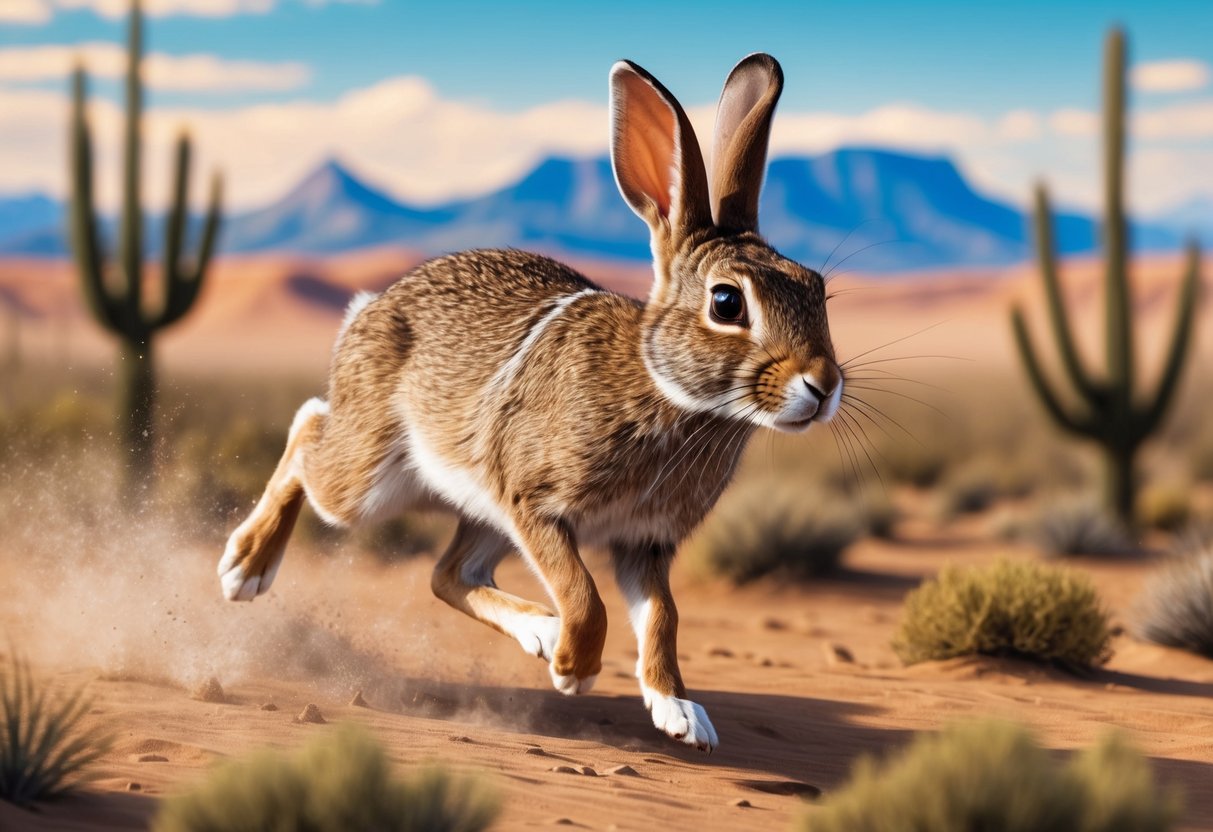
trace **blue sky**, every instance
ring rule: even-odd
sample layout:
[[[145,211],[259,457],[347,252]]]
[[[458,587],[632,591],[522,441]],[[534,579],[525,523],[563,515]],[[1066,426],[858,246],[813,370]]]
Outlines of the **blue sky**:
[[[298,153],[276,176],[251,169],[248,187],[236,186],[237,201],[256,202],[328,153],[338,154],[400,194],[425,201],[441,198],[443,162],[459,166],[447,177],[455,194],[492,186],[543,152],[592,152],[605,147],[606,72],[614,59],[630,57],[657,74],[687,106],[709,109],[730,66],[747,52],[764,50],[781,59],[788,81],[780,113],[804,132],[779,134],[776,150],[813,152],[838,143],[900,144],[896,124],[906,122],[905,148],[953,155],[982,186],[1021,200],[1033,175],[1049,174],[1064,201],[1089,204],[1096,190],[1090,156],[1097,146],[1083,117],[1097,111],[1101,41],[1109,25],[1123,24],[1130,34],[1132,60],[1139,65],[1181,61],[1194,76],[1184,83],[1163,80],[1135,91],[1135,112],[1155,119],[1143,132],[1139,200],[1149,210],[1213,190],[1213,174],[1194,174],[1165,186],[1184,171],[1213,169],[1213,92],[1207,75],[1213,59],[1213,2],[1027,2],[986,4],[970,2],[752,3],[744,13],[735,2],[494,3],[456,2],[426,4],[388,0],[149,0],[148,52],[254,64],[263,70],[208,90],[205,83],[166,82],[151,91],[152,107],[197,127],[201,141],[213,135],[215,163],[240,171],[240,114],[277,106],[279,120],[299,119],[300,108],[332,108],[332,120],[349,115],[343,102],[377,89],[370,100],[387,109],[418,96],[446,109],[447,131],[429,137],[426,123],[369,119],[363,101],[357,126],[385,130],[374,148],[336,133],[321,142],[261,132],[248,140],[279,141],[282,154]],[[4,53],[30,67],[29,54],[49,61],[48,48],[123,40],[122,0],[0,0],[0,96],[16,94],[31,112],[53,112],[50,96],[62,96],[61,72],[4,74]],[[557,104],[575,102],[576,119],[551,113],[550,142],[532,126],[515,135],[509,118]],[[0,119],[0,192],[40,184],[29,176],[5,175],[24,147],[6,137]],[[476,113],[489,114],[509,139],[501,151],[475,139]],[[460,144],[459,152],[435,155],[409,143],[427,140]],[[93,87],[101,98],[117,101],[117,85],[102,78]],[[392,129],[402,130],[399,161],[390,159]],[[451,139],[460,122],[457,110],[467,117],[468,137]],[[424,83],[424,95],[400,79]]]

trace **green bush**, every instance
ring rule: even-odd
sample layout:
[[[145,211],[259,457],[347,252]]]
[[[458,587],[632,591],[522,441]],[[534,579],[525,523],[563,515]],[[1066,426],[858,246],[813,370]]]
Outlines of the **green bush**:
[[[988,569],[947,567],[934,579],[928,580],[907,596],[900,629],[892,646],[906,664],[971,655],[1014,656],[1058,664],[1071,668],[1084,668],[1104,662],[1110,655],[1108,617],[1093,586],[1085,578],[1069,570],[1032,563],[1002,560]]]
[[[1090,500],[1063,500],[1045,506],[1031,521],[1025,534],[1045,555],[1052,557],[1075,555],[1121,555],[1133,552],[1135,547],[1125,528],[1101,506]]]
[[[1142,638],[1166,646],[1176,647],[1213,658],[1213,549],[1177,559],[1148,581],[1138,605],[1139,609],[1137,631]]]
[[[799,580],[830,574],[838,568],[845,549],[865,531],[865,522],[861,511],[853,504],[825,497],[818,491],[790,481],[767,482],[750,481],[731,491],[709,518],[690,546],[689,556],[705,571],[742,583],[772,573],[783,573]]]
[[[474,781],[453,779],[438,769],[424,769],[401,781],[392,777],[390,761],[380,746],[362,730],[343,726],[316,739],[292,755],[271,751],[256,752],[247,758],[223,764],[195,791],[165,800],[153,828],[158,832],[259,832],[263,830],[313,830],[317,832],[342,832],[346,830],[375,830],[379,832],[474,832],[487,828],[497,814],[497,800]]]
[[[27,663],[13,656],[0,669],[0,799],[22,806],[57,797],[88,778],[86,769],[110,749],[110,739],[93,730],[84,729],[80,723],[92,704],[81,688],[69,694],[52,693],[48,687],[35,681]]]
[[[849,783],[818,810],[802,815],[798,828],[812,832],[882,832],[893,829],[914,832],[1158,832],[1170,828],[1178,815],[1179,803],[1176,793],[1156,789],[1147,761],[1114,732],[1062,764],[1037,744],[1027,729],[995,720],[951,726],[936,734],[923,734],[882,764],[870,757],[860,758]]]
[[[1169,484],[1154,484],[1144,488],[1138,498],[1137,517],[1142,525],[1148,528],[1174,532],[1186,526],[1192,518],[1191,488],[1174,482]]]

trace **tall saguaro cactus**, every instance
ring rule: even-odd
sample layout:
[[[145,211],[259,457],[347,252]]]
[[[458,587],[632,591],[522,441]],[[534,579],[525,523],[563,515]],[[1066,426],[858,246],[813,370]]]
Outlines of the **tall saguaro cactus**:
[[[1159,427],[1173,399],[1189,350],[1199,283],[1200,252],[1195,241],[1188,243],[1174,326],[1160,380],[1149,398],[1135,394],[1134,341],[1131,294],[1127,270],[1127,225],[1123,207],[1125,96],[1125,39],[1122,31],[1113,30],[1106,39],[1104,65],[1103,137],[1104,141],[1105,214],[1102,232],[1105,266],[1106,372],[1099,377],[1089,372],[1078,354],[1059,283],[1049,202],[1044,186],[1038,185],[1035,196],[1035,233],[1037,253],[1051,323],[1065,373],[1082,405],[1076,410],[1064,404],[1044,374],[1020,307],[1013,308],[1011,315],[1016,344],[1033,389],[1054,421],[1066,431],[1100,444],[1106,460],[1106,502],[1109,509],[1126,521],[1132,521],[1135,489],[1134,473],[1137,450]]]
[[[176,145],[172,200],[165,222],[161,303],[150,311],[144,297],[142,217],[140,190],[142,90],[141,86],[142,26],[140,0],[134,0],[128,28],[128,65],[125,81],[124,166],[120,236],[116,263],[107,262],[98,239],[98,223],[94,206],[91,137],[85,111],[86,79],[83,67],[77,67],[73,79],[73,103],[70,124],[70,161],[72,188],[70,215],[71,244],[90,308],[100,324],[120,338],[125,378],[124,437],[129,453],[129,482],[133,487],[147,483],[153,470],[155,383],[152,342],[156,333],[179,320],[191,309],[202,287],[219,228],[222,180],[217,172],[212,179],[209,206],[197,254],[192,259],[182,256],[188,218],[187,185],[191,146],[188,135],[182,133]]]

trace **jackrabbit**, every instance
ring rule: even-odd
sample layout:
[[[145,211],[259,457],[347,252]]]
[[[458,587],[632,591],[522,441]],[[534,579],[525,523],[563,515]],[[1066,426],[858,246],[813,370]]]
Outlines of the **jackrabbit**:
[[[656,727],[688,745],[711,750],[719,739],[703,708],[687,699],[676,656],[677,614],[667,578],[675,549],[716,503],[755,427],[797,432],[833,417],[844,385],[829,336],[822,276],[777,254],[756,231],[771,121],[784,82],[779,64],[767,54],[742,59],[727,79],[717,108],[710,178],[690,123],[680,104],[657,80],[632,62],[620,61],[610,69],[613,168],[622,197],[650,227],[655,277],[646,304],[602,289],[550,258],[514,250],[469,251],[433,259],[412,270],[379,296],[361,294],[350,306],[334,349],[327,400],[312,399],[299,408],[282,458],[252,514],[232,533],[218,569],[226,598],[249,601],[270,588],[305,496],[323,520],[342,527],[421,507],[442,507],[459,514],[458,532],[432,573],[437,597],[519,642],[525,651],[549,662],[554,687],[567,694],[586,693],[599,673],[607,623],[604,607],[578,547],[598,544],[609,550],[637,639],[639,686]],[[493,575],[498,562],[516,550],[541,578],[556,611],[497,589]]]

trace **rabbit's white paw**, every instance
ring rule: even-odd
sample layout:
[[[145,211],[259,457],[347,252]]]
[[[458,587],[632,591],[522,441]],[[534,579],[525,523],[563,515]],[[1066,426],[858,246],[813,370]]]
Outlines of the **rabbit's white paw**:
[[[549,671],[555,688],[562,693],[570,696],[588,693],[596,682],[597,674],[580,679],[575,676],[558,674],[549,665]]]
[[[268,591],[281,564],[283,552],[273,553],[271,563],[264,573],[259,575],[248,575],[246,568],[248,560],[240,558],[241,552],[238,542],[239,529],[230,538],[217,568],[224,596],[229,601],[251,601],[258,595]]]
[[[645,702],[651,713],[655,727],[663,731],[672,738],[701,750],[710,752],[718,746],[718,736],[703,707],[691,701],[657,693],[645,687],[643,691]]]
[[[560,631],[560,618],[553,616],[525,615],[513,615],[506,628],[520,644],[526,653],[550,662],[555,654],[555,649]]]

